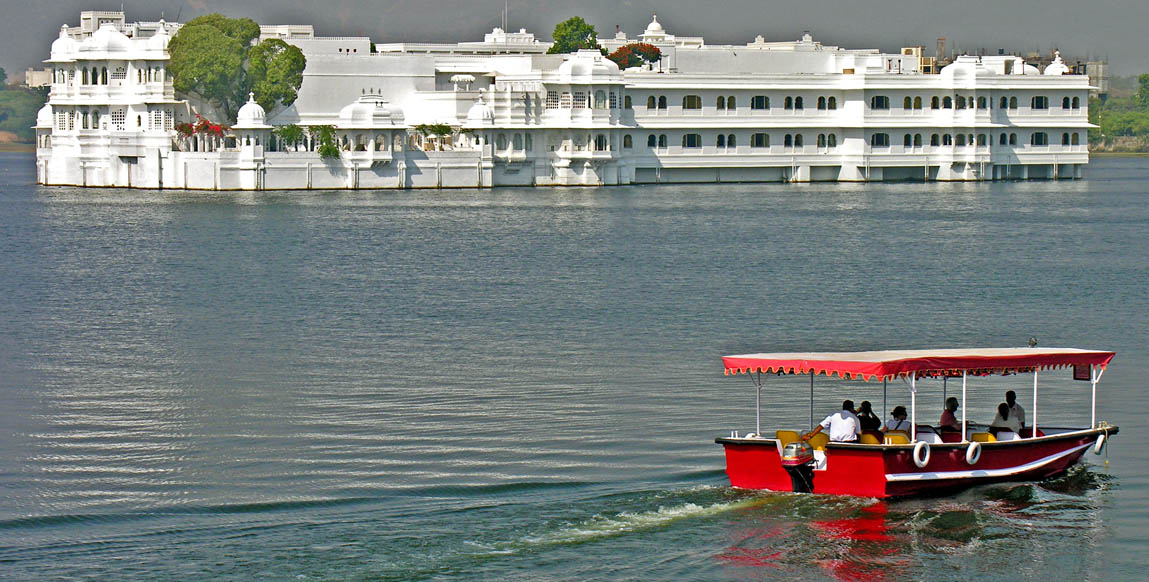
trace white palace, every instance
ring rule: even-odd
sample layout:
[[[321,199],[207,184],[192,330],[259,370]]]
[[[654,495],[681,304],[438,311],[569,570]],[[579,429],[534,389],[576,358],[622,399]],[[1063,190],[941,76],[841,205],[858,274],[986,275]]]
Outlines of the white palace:
[[[963,56],[934,73],[916,48],[892,54],[822,45],[807,34],[797,41],[769,42],[760,37],[744,45],[708,45],[703,38],[670,35],[655,17],[638,39],[620,33],[599,42],[609,51],[633,42],[648,42],[663,51],[661,63],[623,70],[596,51],[548,56],[549,44],[526,32],[491,31],[481,42],[377,44],[365,37],[317,37],[310,25],[262,26],[262,38],[280,38],[301,48],[308,61],[296,103],[268,114],[252,100],[239,111],[237,123],[221,136],[180,135],[175,124],[193,121],[197,104],[177,99],[166,71],[168,41],[180,25],[162,22],[127,23],[122,12],[83,12],[80,27],[63,27],[51,47],[52,91],[36,122],[38,182],[53,185],[239,190],[420,188],[710,182],[932,180],[954,181],[1078,178],[1087,159],[1089,77],[1072,74],[1059,58],[1042,71],[1014,56]],[[287,146],[276,139],[272,129],[286,124],[334,126],[340,157],[320,157],[313,142]],[[451,135],[424,135],[418,128],[432,123],[451,126]]]

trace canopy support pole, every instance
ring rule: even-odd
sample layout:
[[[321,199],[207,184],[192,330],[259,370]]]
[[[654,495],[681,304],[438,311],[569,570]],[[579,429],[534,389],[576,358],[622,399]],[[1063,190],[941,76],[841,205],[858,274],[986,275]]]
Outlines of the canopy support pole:
[[[814,430],[814,374],[815,374],[812,370],[810,373],[810,417],[809,424],[810,422],[809,430]]]
[[[962,421],[961,425],[962,433],[962,441],[963,443],[967,442],[967,418],[966,414],[967,408],[966,402],[967,394],[967,371],[963,369],[962,382]]]
[[[760,370],[757,374],[756,391],[756,434],[761,437],[760,420],[760,415],[761,409],[760,405],[762,381],[761,380],[761,374]]]
[[[881,418],[885,419],[887,415],[887,380],[883,377],[883,393],[882,410],[882,414]]]
[[[1096,417],[1096,386],[1101,377],[1104,372],[1104,369],[1099,368],[1095,365],[1091,364],[1091,390],[1092,394],[1091,411],[1091,428],[1096,428],[1097,424]]]
[[[944,411],[948,395],[947,384],[948,377],[943,376],[943,396],[942,407]]]
[[[1036,438],[1038,435],[1038,426],[1037,421],[1038,413],[1037,408],[1038,386],[1038,369],[1035,367],[1033,374],[1033,409],[1031,434],[1031,438]]]
[[[911,379],[910,383],[911,391],[911,442],[916,441],[916,375],[911,374]]]

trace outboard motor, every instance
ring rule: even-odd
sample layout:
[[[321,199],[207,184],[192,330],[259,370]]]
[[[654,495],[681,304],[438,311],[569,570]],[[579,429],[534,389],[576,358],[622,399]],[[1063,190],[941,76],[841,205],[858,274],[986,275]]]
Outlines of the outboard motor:
[[[781,461],[783,467],[791,477],[793,492],[808,493],[812,491],[813,472],[814,462],[813,448],[806,441],[793,441],[784,446]]]

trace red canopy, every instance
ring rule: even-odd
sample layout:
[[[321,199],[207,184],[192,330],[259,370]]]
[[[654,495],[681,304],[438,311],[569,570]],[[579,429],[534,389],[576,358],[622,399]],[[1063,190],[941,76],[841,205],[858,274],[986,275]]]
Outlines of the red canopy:
[[[963,371],[976,375],[1023,372],[1069,366],[1098,365],[1104,368],[1114,356],[1114,352],[1085,350],[1072,348],[1006,348],[994,349],[893,350],[889,351],[802,353],[770,353],[723,356],[726,374],[761,372],[795,374],[823,374],[867,381],[910,376],[960,375]]]

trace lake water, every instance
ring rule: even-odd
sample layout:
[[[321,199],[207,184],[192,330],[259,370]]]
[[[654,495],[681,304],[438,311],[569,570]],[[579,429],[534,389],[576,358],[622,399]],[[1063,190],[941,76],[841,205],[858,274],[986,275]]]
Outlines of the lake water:
[[[1149,562],[1149,453],[1140,441],[1148,401],[1141,374],[1149,364],[1149,161],[1096,159],[1084,181],[979,184],[747,185],[385,192],[160,192],[36,187],[31,155],[0,153],[0,579],[288,580],[1021,580],[1142,579]],[[1058,481],[979,487],[951,497],[880,502],[865,498],[756,493],[729,489],[717,436],[754,429],[753,386],[744,376],[724,377],[719,356],[741,352],[1023,345],[1033,335],[1044,345],[1116,350],[1117,356],[1099,384],[1099,418],[1123,427],[1105,455]],[[1039,423],[1088,424],[1088,385],[1061,373],[1043,373]],[[763,429],[807,427],[807,380],[770,378],[764,391]],[[1024,376],[971,381],[970,418],[988,423],[1005,389],[1015,388],[1028,409],[1032,380]],[[817,379],[818,415],[830,413],[844,397],[881,403],[881,385]],[[923,418],[940,414],[941,387],[926,382],[919,397]],[[907,387],[891,382],[889,406],[908,403]]]

